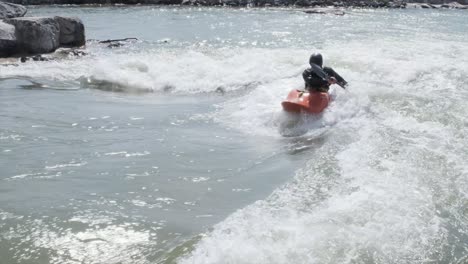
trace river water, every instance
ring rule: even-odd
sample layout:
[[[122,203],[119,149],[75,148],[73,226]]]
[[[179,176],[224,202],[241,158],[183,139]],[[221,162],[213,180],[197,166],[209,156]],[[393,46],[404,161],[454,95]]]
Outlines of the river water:
[[[124,6],[118,7],[30,7],[29,15],[55,15],[78,16],[84,21],[88,40],[85,57],[61,55],[52,61],[7,65],[13,61],[4,61],[0,70],[0,263],[58,263],[369,263],[444,263],[459,264],[468,262],[468,36],[468,12],[449,10],[349,10],[345,16],[309,15],[293,9],[245,9]],[[325,112],[318,116],[292,116],[282,112],[280,103],[289,90],[303,86],[301,73],[307,66],[308,56],[316,50],[324,55],[326,64],[334,67],[350,84],[349,90],[333,89],[334,100]],[[95,40],[137,37],[120,47],[109,48]]]

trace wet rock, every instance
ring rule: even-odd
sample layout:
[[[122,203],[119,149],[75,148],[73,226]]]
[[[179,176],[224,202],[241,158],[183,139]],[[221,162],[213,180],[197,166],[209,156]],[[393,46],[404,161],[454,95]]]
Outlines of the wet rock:
[[[390,8],[406,8],[407,3],[403,1],[394,1],[392,2],[388,2],[387,7]]]
[[[47,53],[55,51],[58,47],[73,47],[85,45],[85,33],[83,23],[77,18],[57,17],[27,17],[6,19],[4,23],[0,24],[0,57],[4,57],[13,55],[36,54]]]
[[[123,39],[113,39],[101,41],[98,41],[99,44],[108,44],[107,47],[110,48],[115,48],[124,46],[127,42],[139,40],[136,38],[125,38]]]
[[[295,2],[294,1],[294,5],[300,7],[304,7],[315,6],[315,1],[305,0],[299,0]]]
[[[117,43],[112,43],[106,46],[109,48],[116,48],[124,46],[124,44],[119,42],[115,42]]]
[[[59,47],[60,41],[59,43],[60,28],[58,22],[54,18],[46,17],[29,17],[25,18],[15,18],[6,20],[6,22],[16,27],[16,36],[18,43],[17,49],[18,53],[24,53],[28,54],[35,53],[46,53],[55,51]]]
[[[222,5],[221,0],[183,0],[182,3],[182,5],[191,5],[208,6],[213,6]]]
[[[10,3],[2,2],[0,2],[0,19],[11,18],[19,17],[23,17],[27,12],[27,10],[25,6]]]
[[[333,8],[315,8],[311,9],[308,9],[302,12],[309,14],[326,14],[341,15],[339,16],[345,15],[345,12],[341,10]]]
[[[132,37],[130,38],[116,39],[112,39],[100,41],[98,43],[102,44],[111,43],[117,43],[129,41],[134,41],[139,39]]]
[[[15,51],[17,47],[17,42],[15,34],[15,27],[12,25],[0,21],[0,57],[7,57],[13,54]]]
[[[439,5],[437,4],[441,4],[446,0],[424,0],[422,1],[417,1],[419,2],[428,4],[432,4],[430,5],[434,4]]]
[[[441,6],[442,8],[459,9],[468,9],[468,6],[460,4],[461,3],[456,2],[452,2],[447,4],[442,4]]]
[[[437,8],[437,6],[427,3],[409,3],[411,4],[407,4],[407,7],[415,8],[419,8],[428,9]]]
[[[21,57],[20,60],[23,64],[24,63],[28,61],[48,61],[49,59],[45,57],[44,57],[41,55],[34,55],[36,56],[26,57]]]
[[[89,54],[85,51],[80,49],[74,49],[63,48],[59,49],[54,53],[56,54],[58,58],[69,57],[80,57],[88,55]]]
[[[83,24],[81,20],[77,18],[71,17],[63,17],[57,16],[53,18],[58,22],[59,28],[59,46],[81,46],[85,45],[85,29]]]
[[[215,93],[217,93],[223,95],[227,92],[226,91],[224,87],[220,86],[215,89]]]
[[[175,90],[175,86],[167,84],[168,85],[164,85],[162,88],[163,91],[166,92],[171,92]]]
[[[255,0],[257,6],[289,6],[294,4],[295,0],[257,0],[256,2]]]

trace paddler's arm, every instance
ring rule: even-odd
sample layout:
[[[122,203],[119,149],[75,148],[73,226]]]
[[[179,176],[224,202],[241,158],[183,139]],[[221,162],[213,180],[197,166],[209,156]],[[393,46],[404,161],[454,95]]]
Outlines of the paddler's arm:
[[[345,88],[347,85],[348,84],[346,80],[333,70],[332,68],[328,67],[324,67],[323,70],[330,76],[335,79],[335,83],[339,85],[343,88]]]

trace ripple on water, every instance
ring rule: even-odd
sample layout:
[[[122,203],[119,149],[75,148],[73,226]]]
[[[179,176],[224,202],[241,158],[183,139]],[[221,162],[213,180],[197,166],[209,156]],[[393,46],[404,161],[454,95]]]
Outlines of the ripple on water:
[[[110,152],[103,154],[106,156],[115,156],[115,155],[127,157],[132,157],[145,156],[151,154],[149,151],[137,152],[130,153],[126,151],[119,151],[115,152]]]
[[[0,235],[4,241],[10,241],[11,245],[10,251],[17,263],[32,261],[38,261],[47,255],[47,263],[56,264],[93,263],[113,263],[143,264],[150,263],[147,257],[155,251],[157,236],[156,231],[161,229],[162,223],[151,223],[154,228],[149,229],[141,228],[139,222],[123,222],[115,217],[89,211],[76,214],[68,219],[61,220],[57,218],[44,216],[39,219],[14,215],[0,210],[1,227],[4,231]]]

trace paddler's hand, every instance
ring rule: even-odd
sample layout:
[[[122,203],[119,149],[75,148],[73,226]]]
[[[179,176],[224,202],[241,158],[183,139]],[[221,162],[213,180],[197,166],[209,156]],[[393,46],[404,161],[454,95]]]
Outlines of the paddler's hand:
[[[336,84],[337,82],[336,78],[334,77],[330,77],[328,80],[329,84],[331,85],[332,84]]]

